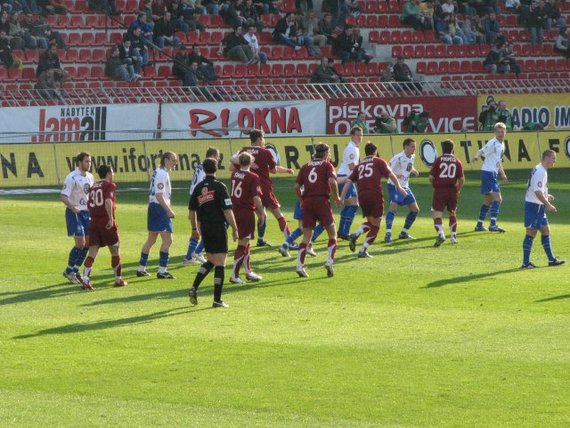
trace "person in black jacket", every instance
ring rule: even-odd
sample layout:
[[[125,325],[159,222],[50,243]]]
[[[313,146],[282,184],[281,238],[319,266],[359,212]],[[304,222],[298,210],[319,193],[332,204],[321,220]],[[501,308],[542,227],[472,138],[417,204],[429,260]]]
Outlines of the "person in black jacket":
[[[54,48],[51,46],[40,56],[36,73],[38,77],[44,72],[51,69],[61,69],[61,66],[59,58]]]
[[[188,57],[189,64],[194,62],[198,64],[198,71],[200,79],[208,82],[219,79],[215,72],[214,63],[210,60],[203,56],[201,50],[199,46],[194,45],[192,51]]]
[[[296,26],[296,19],[293,13],[289,12],[282,18],[278,22],[272,34],[273,40],[286,45],[287,46],[292,47],[296,50],[300,50],[302,46],[306,46],[309,52],[311,52],[313,48],[313,43],[312,38],[308,37],[302,35],[302,31]]]
[[[167,44],[177,48],[179,47],[181,43],[179,38],[175,34],[176,30],[176,26],[175,22],[171,18],[171,13],[167,11],[155,24],[153,32],[154,43],[162,49]]]
[[[255,60],[254,55],[250,45],[247,42],[243,36],[243,30],[241,26],[236,26],[233,32],[227,35],[221,42],[219,53],[229,58],[236,59],[245,64],[252,64]]]
[[[232,208],[232,202],[225,185],[216,179],[217,161],[211,158],[206,158],[202,164],[207,177],[196,186],[190,198],[189,205],[189,215],[192,231],[192,238],[199,239],[201,234],[205,247],[207,262],[201,265],[198,271],[192,287],[189,292],[190,302],[194,305],[198,304],[197,295],[198,287],[212,269],[214,269],[214,308],[225,308],[229,307],[221,298],[224,281],[224,271],[228,250],[228,239],[226,223],[232,228],[232,237],[235,242],[238,238],[238,231]]]

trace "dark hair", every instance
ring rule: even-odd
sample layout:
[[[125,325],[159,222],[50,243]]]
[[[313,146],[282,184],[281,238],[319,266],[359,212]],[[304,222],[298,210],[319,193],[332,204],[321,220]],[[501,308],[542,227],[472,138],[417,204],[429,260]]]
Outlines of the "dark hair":
[[[257,141],[258,139],[263,137],[263,133],[261,130],[257,129],[253,129],[249,132],[250,140],[253,143]]]
[[[212,174],[216,173],[217,169],[217,163],[214,159],[210,158],[206,158],[203,162],[203,167],[206,174]]]
[[[83,162],[86,157],[89,157],[90,159],[91,155],[87,152],[81,152],[77,155],[76,160],[76,164],[78,164],[81,162]]]
[[[422,111],[424,112],[420,113],[419,117],[425,118],[430,117],[430,112],[428,111]]]
[[[240,153],[238,159],[239,165],[243,167],[250,166],[253,160],[253,157],[249,152],[243,151],[245,152]]]
[[[314,157],[318,159],[323,159],[325,156],[328,151],[329,153],[330,148],[327,144],[323,143],[318,143],[315,147],[315,152]]]
[[[215,158],[219,157],[219,151],[217,148],[213,147],[209,147],[206,152],[206,158]]]
[[[103,179],[106,177],[108,173],[112,172],[112,167],[104,164],[102,165],[100,165],[97,171],[100,178]]]
[[[353,126],[355,127],[352,127],[350,131],[350,135],[355,135],[357,131],[363,132],[363,129],[362,128],[358,126]]]
[[[406,138],[403,142],[403,148],[407,147],[408,146],[413,143],[415,143],[415,140],[411,138]]]
[[[448,139],[449,140],[445,140],[441,143],[443,154],[449,154],[453,153],[454,147],[454,143],[453,141]]]
[[[368,142],[365,146],[365,154],[366,156],[370,156],[376,153],[377,149],[377,146],[374,144],[370,142]]]

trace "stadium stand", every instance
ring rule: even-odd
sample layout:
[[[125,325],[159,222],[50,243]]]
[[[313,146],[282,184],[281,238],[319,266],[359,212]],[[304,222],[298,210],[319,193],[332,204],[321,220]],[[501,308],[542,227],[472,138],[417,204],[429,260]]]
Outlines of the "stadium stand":
[[[399,22],[403,2],[390,1],[364,1],[360,3],[361,14],[346,18],[346,24],[361,26],[367,49],[374,57],[370,64],[351,63],[341,64],[337,61],[334,65],[338,73],[345,78],[355,96],[363,96],[373,90],[375,96],[393,90],[393,86],[380,82],[379,76],[392,57],[404,56],[417,77],[425,81],[425,95],[437,95],[452,91],[475,93],[489,89],[520,93],[529,92],[558,92],[570,90],[570,61],[553,50],[553,42],[559,32],[557,28],[544,31],[544,45],[528,45],[528,31],[520,25],[514,13],[502,10],[498,17],[503,33],[513,44],[514,53],[523,71],[517,78],[513,73],[488,75],[482,63],[491,45],[443,45],[432,31],[415,31]],[[63,69],[70,75],[63,86],[68,103],[86,102],[86,94],[91,102],[130,102],[135,95],[153,101],[194,99],[196,95],[180,87],[181,83],[172,73],[172,59],[176,50],[170,47],[149,50],[151,65],[143,68],[140,81],[129,83],[115,81],[105,76],[104,64],[111,46],[122,41],[124,33],[143,3],[136,0],[116,0],[117,9],[123,11],[121,16],[107,16],[89,9],[87,0],[65,0],[71,15],[49,15],[46,22],[62,35],[67,48],[57,50]],[[319,58],[311,58],[305,47],[297,49],[275,44],[271,36],[272,28],[282,15],[272,14],[261,17],[266,26],[259,36],[261,48],[269,58],[269,64],[242,65],[219,55],[219,41],[231,30],[220,16],[203,15],[199,19],[207,28],[202,32],[176,33],[186,46],[200,45],[206,57],[214,61],[220,80],[213,83],[224,99],[258,99],[266,97],[313,97],[334,96],[334,91],[301,89],[299,85],[307,84]],[[36,70],[40,55],[38,49],[25,49],[12,52],[23,60],[23,69],[0,67],[0,85],[2,106],[50,104],[50,100],[36,99],[32,90],[36,80]],[[281,13],[295,10],[295,1],[284,0],[281,7]],[[562,15],[570,23],[570,3],[560,3]],[[287,85],[282,91],[264,90],[263,85]],[[331,56],[330,45],[322,49],[323,55]]]

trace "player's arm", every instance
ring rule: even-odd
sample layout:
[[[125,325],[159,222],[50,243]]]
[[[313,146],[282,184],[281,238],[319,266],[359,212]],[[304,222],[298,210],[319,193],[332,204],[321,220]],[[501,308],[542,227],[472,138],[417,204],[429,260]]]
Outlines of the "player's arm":
[[[302,197],[301,186],[297,181],[294,186],[294,189],[297,196],[297,199],[300,201],[298,202],[302,202]]]
[[[113,202],[114,201],[110,198],[106,198],[104,203],[105,209],[109,220],[106,226],[106,229],[110,229],[113,227],[114,223]]]
[[[557,210],[555,206],[551,204],[551,201],[550,196],[552,195],[548,195],[546,198],[542,191],[538,190],[537,190],[534,192],[536,196],[544,205],[546,210],[550,212],[556,212]]]
[[[291,168],[287,168],[279,165],[276,165],[275,168],[271,169],[270,168],[270,172],[274,174],[279,173],[284,173],[293,175],[295,171]]]
[[[399,193],[400,193],[404,196],[408,195],[407,194],[406,190],[402,187],[399,181],[397,176],[395,175],[393,171],[390,171],[389,179],[390,179],[392,183],[394,183],[395,186]]]
[[[70,209],[70,210],[76,214],[77,214],[81,211],[78,208],[73,205],[69,199],[68,195],[62,194],[61,195],[61,199],[65,206]]]
[[[508,182],[508,179],[503,167],[503,163],[501,161],[499,164],[498,172],[499,176],[505,183]]]
[[[477,161],[480,157],[485,156],[486,156],[486,152],[489,142],[482,147],[482,148],[477,151],[475,155],[472,159],[473,161]]]
[[[163,209],[166,211],[169,218],[175,218],[175,214],[171,208],[166,202],[164,198],[164,194],[162,193],[156,193],[155,196],[157,200]]]
[[[238,232],[236,223],[234,215],[232,210],[231,207],[223,210],[226,221],[230,226],[232,230],[232,237],[235,242],[238,238]]]
[[[191,227],[191,237],[197,239],[200,237],[200,234],[198,226],[196,211],[193,209],[189,209],[189,213],[188,217],[190,221]]]
[[[419,171],[412,166],[411,173],[413,175],[417,177],[420,174]]]
[[[352,171],[353,171],[357,164],[353,162],[351,163],[349,163],[348,166],[349,170]]]
[[[253,199],[255,207],[255,210],[260,224],[264,224],[266,220],[266,216],[265,212],[260,196],[255,196]]]
[[[337,181],[335,176],[331,176],[328,180],[329,186],[333,195],[333,197],[334,201],[338,208],[342,206],[342,200],[339,196],[338,190],[338,186]],[[343,191],[344,196],[346,194],[345,189],[348,189],[349,186],[344,186]]]
[[[465,182],[465,177],[463,176],[459,178],[458,178],[456,183],[455,185],[457,193],[461,193],[460,192]]]
[[[353,183],[350,179],[345,177],[344,180],[345,185],[343,187],[340,197],[341,200],[344,200]],[[337,187],[337,192],[338,190],[338,185]],[[330,184],[330,179],[329,182]],[[331,189],[332,191],[332,186]]]

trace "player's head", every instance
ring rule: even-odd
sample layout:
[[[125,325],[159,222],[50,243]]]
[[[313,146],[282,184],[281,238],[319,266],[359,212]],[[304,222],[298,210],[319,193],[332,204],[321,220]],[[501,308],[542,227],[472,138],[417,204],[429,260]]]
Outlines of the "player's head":
[[[256,129],[252,129],[249,134],[251,143],[253,145],[259,146],[263,146],[265,144],[264,133],[262,130]]]
[[[542,154],[542,162],[543,166],[547,168],[551,167],[555,164],[556,160],[556,152],[553,150],[548,149],[550,150],[545,150]]]
[[[210,158],[206,158],[202,164],[205,171],[207,175],[213,175],[216,173],[217,169],[217,161],[214,159]]]
[[[445,140],[441,143],[442,149],[443,154],[452,154],[454,151],[454,143],[453,141],[448,139],[449,140]]]
[[[206,152],[206,158],[212,158],[218,160],[219,160],[220,156],[220,153],[218,149],[214,147],[209,147]]]
[[[350,133],[352,141],[358,144],[362,141],[363,132],[362,128],[358,126],[355,126],[351,128]]]
[[[406,138],[403,142],[403,148],[405,153],[406,151],[406,154],[412,154],[415,152],[416,146],[416,142],[414,139],[410,138]]]
[[[100,179],[104,179],[108,178],[112,179],[114,172],[112,167],[108,165],[100,165],[97,171],[98,175],[99,175]],[[111,175],[108,177],[109,173]]]
[[[497,122],[494,126],[495,134],[496,138],[500,141],[502,142],[506,134],[506,125],[502,122]]]
[[[91,155],[87,152],[82,152],[77,155],[76,160],[76,164],[79,169],[85,172],[89,170],[91,167]]]
[[[314,159],[318,160],[327,159],[328,156],[330,151],[330,147],[327,144],[323,143],[318,143],[315,147],[315,152],[313,156]]]
[[[372,156],[376,154],[377,152],[377,146],[374,144],[370,142],[368,142],[365,146],[364,151],[365,149],[365,155],[368,156]]]
[[[239,154],[238,159],[239,166],[242,168],[246,168],[250,166],[253,161],[253,157],[250,153],[246,152],[243,152]]]
[[[177,164],[177,157],[175,153],[173,152],[167,151],[162,154],[161,159],[160,166],[164,168],[171,169],[175,168]]]

